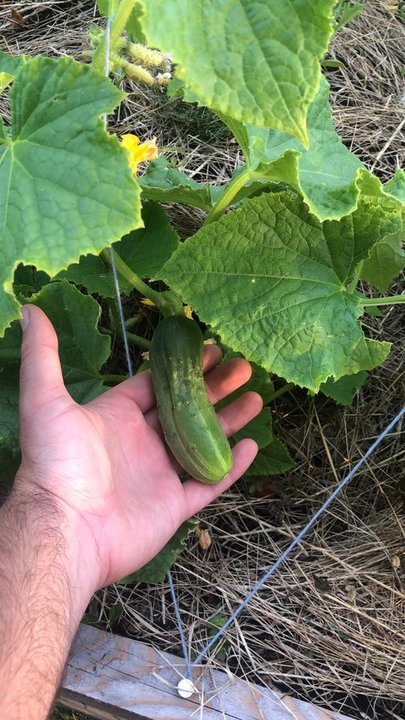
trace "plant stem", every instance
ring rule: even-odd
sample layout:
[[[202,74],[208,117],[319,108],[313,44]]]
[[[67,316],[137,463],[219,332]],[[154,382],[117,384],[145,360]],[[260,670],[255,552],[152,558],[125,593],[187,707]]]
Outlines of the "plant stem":
[[[254,172],[246,168],[246,169],[230,182],[214,206],[209,213],[204,223],[204,225],[208,224],[216,220],[232,202],[239,191],[242,188],[254,177]]]
[[[151,342],[147,339],[139,335],[130,332],[126,332],[126,336],[129,343],[138,347],[145,349],[149,349]],[[101,332],[108,335],[112,338],[115,334],[115,332],[106,328],[101,328]],[[122,335],[122,332],[119,333]]]
[[[137,275],[132,270],[112,248],[102,251],[103,258],[111,265],[111,250],[113,255],[118,273],[128,281],[132,286],[135,289],[150,300],[161,312],[165,316],[183,313],[183,307],[181,301],[172,291],[158,292],[154,290]]]
[[[133,271],[112,248],[102,251],[103,256],[111,266],[111,255],[113,256],[117,270],[133,287],[146,297],[147,297],[155,303],[156,297],[160,294],[151,288],[135,273]]]
[[[102,330],[112,336],[119,331],[121,322],[119,313],[118,308],[116,302],[113,298],[105,298],[109,308],[109,319],[114,331],[109,331],[106,329]]]
[[[362,304],[367,307],[373,306],[388,305],[393,305],[405,303],[405,294],[397,295],[381,297],[371,298],[362,298]]]
[[[110,54],[114,51],[117,43],[125,27],[136,0],[121,0],[116,12],[112,20],[110,30]],[[106,47],[106,38],[105,33],[94,53],[92,63],[93,68],[101,74],[105,73],[104,72]]]
[[[148,349],[149,349],[151,345],[151,341],[136,334],[127,331],[126,335],[129,343],[141,348]]]
[[[108,6],[108,10],[109,16],[110,17],[114,14],[120,1],[121,0],[109,0]]]
[[[291,383],[287,383],[273,393],[270,397],[268,401],[269,402],[270,402],[288,392],[293,388],[295,387],[295,383],[289,382]]]
[[[355,291],[360,278],[363,266],[363,261],[361,261],[358,265],[355,271],[353,278],[348,287],[347,290],[350,293],[354,293],[354,290]]]
[[[125,327],[128,329],[134,325],[138,322],[140,317],[138,313],[137,315],[133,316],[134,317],[128,318],[125,322]]]

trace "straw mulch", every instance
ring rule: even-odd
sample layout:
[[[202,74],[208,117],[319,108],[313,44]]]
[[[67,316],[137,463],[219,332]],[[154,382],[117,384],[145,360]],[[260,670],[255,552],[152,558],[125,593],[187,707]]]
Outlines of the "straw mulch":
[[[351,150],[374,172],[383,180],[388,180],[396,168],[404,167],[405,155],[404,130],[405,122],[405,3],[366,1],[362,15],[338,34],[331,49],[330,57],[342,61],[343,65],[338,71],[331,74],[335,127]],[[388,6],[398,7],[398,14],[389,13]]]
[[[216,649],[218,655],[210,660],[252,681],[275,686],[303,699],[367,720],[398,720],[405,716],[405,513],[405,482],[402,426],[398,426],[362,469],[291,558],[253,600]],[[404,350],[400,308],[385,309],[383,319],[369,318],[364,322],[369,336],[394,342],[394,349],[385,365],[373,373],[351,408],[342,409],[322,397],[309,399],[304,391],[284,396],[274,403],[274,421],[277,433],[288,446],[297,464],[289,474],[274,480],[274,498],[250,499],[242,483],[201,514],[201,526],[209,531],[213,544],[205,551],[194,537],[173,571],[190,648],[197,651],[212,629],[210,622],[225,619],[282,551],[399,409],[404,399]],[[331,83],[335,122],[346,143],[385,181],[403,162],[405,32],[401,19],[378,0],[367,0],[363,14],[337,36],[329,56],[343,61],[343,67],[327,74]],[[182,167],[195,179],[224,182],[242,160],[235,142],[211,113],[193,108],[184,109],[178,100],[169,100],[162,91],[127,84],[128,97],[111,126],[120,133],[131,129],[143,137],[157,136],[160,146],[171,146]],[[79,57],[86,44],[86,29],[93,20],[94,6],[88,1],[49,2],[3,2],[0,6],[0,37],[14,51],[73,55]],[[98,594],[91,609],[107,627],[113,604],[122,605],[122,616],[113,629],[181,655],[178,633],[168,586],[164,583],[158,587],[110,588]],[[185,237],[198,227],[202,216],[189,208],[176,208],[170,213]],[[8,112],[3,95],[0,110]],[[392,292],[402,292],[399,283]]]

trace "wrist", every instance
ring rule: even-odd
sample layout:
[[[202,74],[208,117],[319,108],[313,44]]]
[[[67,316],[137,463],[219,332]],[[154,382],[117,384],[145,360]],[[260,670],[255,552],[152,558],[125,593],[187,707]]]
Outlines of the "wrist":
[[[69,594],[69,605],[73,635],[94,592],[101,586],[98,553],[93,537],[84,519],[61,499],[28,478],[20,468],[17,474],[13,491],[6,503],[6,509],[12,512],[19,512],[24,508],[26,532],[33,537],[42,538],[42,545],[48,543],[54,548],[58,548],[58,560],[59,566],[65,577]]]
[[[42,490],[17,483],[17,487],[0,510],[0,635],[0,716],[20,720],[22,707],[30,708],[30,712],[25,716],[33,719],[45,717],[51,704],[77,627],[88,600],[88,595],[75,568],[69,549],[65,530],[66,520],[54,499]]]

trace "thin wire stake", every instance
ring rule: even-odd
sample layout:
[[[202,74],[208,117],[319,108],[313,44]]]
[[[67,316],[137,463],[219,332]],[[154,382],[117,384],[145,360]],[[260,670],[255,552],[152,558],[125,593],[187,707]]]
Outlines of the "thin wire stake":
[[[398,422],[405,413],[405,405],[378,437],[350,472],[346,476],[323,504],[299,533],[277,560],[258,582],[248,594],[244,600],[232,614],[221,628],[210,640],[193,662],[192,666],[200,664],[203,658],[245,608],[250,601],[266,582],[284,562],[293,550],[312,527],[323,513],[347,484],[377,447],[386,436]]]
[[[134,377],[133,368],[130,354],[128,338],[124,315],[120,290],[118,274],[115,262],[113,250],[111,246],[110,251],[110,256],[113,276],[115,289],[116,298],[124,343],[124,346],[129,377]]]
[[[119,281],[119,278],[112,247],[111,246],[110,251],[111,264],[117,303],[124,344],[126,359],[129,377],[133,377],[133,367],[129,347],[127,331],[122,303]],[[172,576],[169,570],[167,575],[173,601],[178,629],[182,647],[188,677],[191,678],[192,673],[189,655],[187,649],[183,627],[181,620],[179,607]],[[107,78],[109,75],[110,39],[110,31],[113,14],[108,20],[106,26],[106,47],[104,73]],[[104,118],[105,125],[107,128],[107,120],[105,115]]]
[[[192,677],[192,670],[191,665],[184,634],[183,626],[180,615],[180,610],[176,594],[172,576],[170,569],[167,574],[170,589],[172,596],[176,619],[178,627],[181,644],[186,666],[186,677],[190,680]]]
[[[131,359],[123,309],[117,269],[114,257],[112,246],[110,249],[110,254],[113,277],[116,299],[122,331],[129,378],[133,376],[133,368]],[[111,24],[114,16],[112,14],[107,21],[105,34],[106,40],[105,54],[104,73],[105,77],[109,78],[110,62],[110,34]],[[104,122],[107,130],[107,119],[104,115]]]

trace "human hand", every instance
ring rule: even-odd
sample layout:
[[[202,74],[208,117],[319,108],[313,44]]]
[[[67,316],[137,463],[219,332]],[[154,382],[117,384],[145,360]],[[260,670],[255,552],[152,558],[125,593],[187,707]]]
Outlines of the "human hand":
[[[216,485],[206,485],[191,479],[181,484],[176,465],[162,438],[149,370],[127,380],[85,405],[78,405],[67,392],[63,382],[56,334],[45,314],[36,306],[28,305],[29,322],[23,336],[20,393],[20,414],[22,461],[16,480],[16,492],[39,492],[51,497],[62,514],[64,532],[73,560],[82,563],[89,593],[134,571],[152,559],[185,520],[203,508],[239,478],[251,463],[257,451],[257,443],[246,438],[234,447],[234,464],[228,476]],[[206,346],[204,357],[204,367],[209,395],[214,403],[245,383],[252,373],[249,363],[242,359],[232,360],[220,366],[221,352],[216,346]],[[219,416],[228,437],[240,429],[261,411],[262,401],[258,394],[249,391],[220,411]]]

